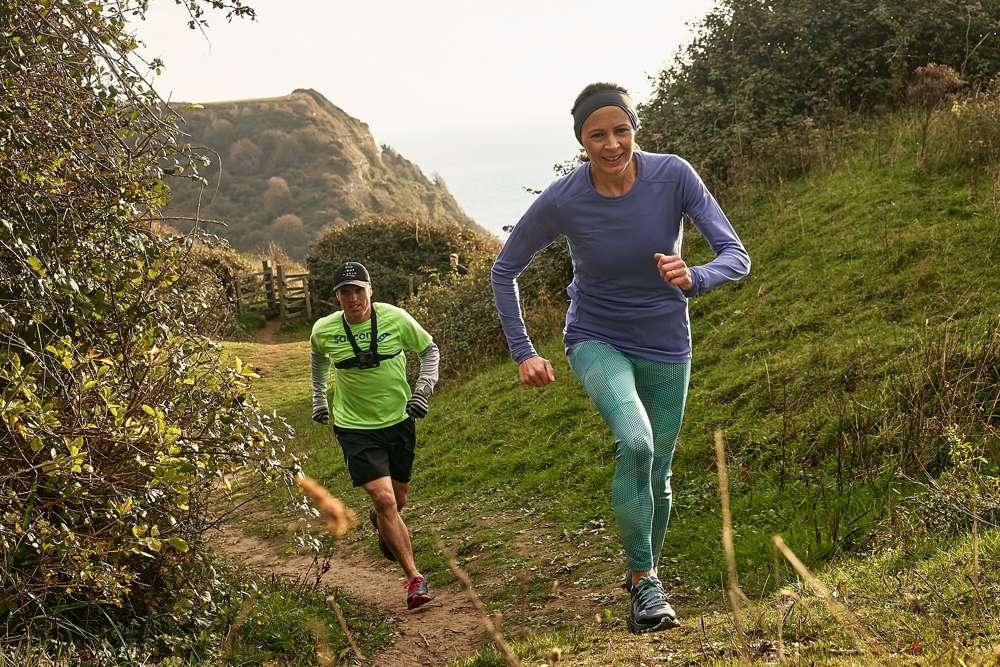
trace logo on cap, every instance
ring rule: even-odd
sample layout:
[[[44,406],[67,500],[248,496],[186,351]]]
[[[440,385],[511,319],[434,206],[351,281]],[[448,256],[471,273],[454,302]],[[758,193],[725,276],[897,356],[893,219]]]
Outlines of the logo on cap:
[[[337,267],[334,273],[334,291],[345,285],[351,284],[364,287],[370,285],[370,277],[366,268],[361,264],[357,262],[346,262]]]

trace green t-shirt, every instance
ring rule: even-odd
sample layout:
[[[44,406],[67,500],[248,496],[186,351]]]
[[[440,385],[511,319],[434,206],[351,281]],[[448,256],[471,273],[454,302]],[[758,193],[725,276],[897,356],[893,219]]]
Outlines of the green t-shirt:
[[[334,369],[335,387],[331,406],[334,423],[341,428],[374,429],[394,425],[406,419],[405,406],[412,393],[406,378],[406,359],[403,350],[423,352],[434,340],[408,312],[390,304],[372,302],[372,308],[377,312],[378,328],[378,352],[382,355],[400,353],[370,369]],[[311,349],[335,363],[355,356],[344,329],[341,310],[318,320],[313,327],[310,339]],[[371,321],[349,325],[360,350],[368,351],[371,337]]]

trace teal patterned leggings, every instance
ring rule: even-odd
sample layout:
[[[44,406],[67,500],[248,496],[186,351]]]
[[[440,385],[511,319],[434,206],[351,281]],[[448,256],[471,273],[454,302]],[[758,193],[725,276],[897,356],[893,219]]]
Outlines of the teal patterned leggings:
[[[690,363],[668,363],[646,360],[622,353],[610,345],[599,341],[588,341],[572,346],[567,352],[571,367],[613,433],[616,447],[616,465],[612,485],[612,503],[630,569],[640,571],[653,569],[660,557],[671,508],[671,463],[677,437],[681,428],[690,374]]]

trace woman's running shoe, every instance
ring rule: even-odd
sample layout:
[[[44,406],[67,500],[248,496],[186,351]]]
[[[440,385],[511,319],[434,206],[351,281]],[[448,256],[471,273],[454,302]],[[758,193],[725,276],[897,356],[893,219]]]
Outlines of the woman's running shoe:
[[[679,622],[673,609],[667,601],[666,597],[661,584],[655,576],[650,575],[642,578],[632,587],[628,626],[629,631],[633,633],[645,633],[668,629],[679,626]]]

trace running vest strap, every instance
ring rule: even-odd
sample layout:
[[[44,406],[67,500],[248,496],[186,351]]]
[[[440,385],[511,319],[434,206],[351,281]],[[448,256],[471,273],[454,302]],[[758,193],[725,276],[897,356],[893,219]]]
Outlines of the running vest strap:
[[[365,369],[377,367],[382,361],[390,359],[398,355],[402,350],[387,355],[378,353],[377,344],[377,319],[376,310],[373,305],[371,311],[371,329],[369,351],[363,352],[359,346],[344,315],[342,315],[342,323],[348,340],[356,356],[334,363],[336,369],[348,369],[352,368]]]

